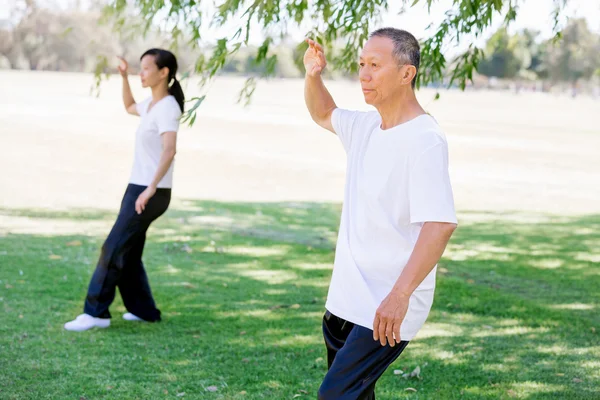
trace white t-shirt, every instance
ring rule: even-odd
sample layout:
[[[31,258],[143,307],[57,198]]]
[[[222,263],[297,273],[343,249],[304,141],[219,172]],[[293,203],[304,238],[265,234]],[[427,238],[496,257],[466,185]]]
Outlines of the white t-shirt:
[[[446,138],[435,121],[430,115],[422,115],[412,120],[387,130],[381,130],[381,118],[378,112],[361,112],[337,109],[332,113],[332,124],[347,153],[346,185],[333,273],[325,308],[335,315],[365,328],[372,329],[376,310],[393,287],[412,253],[423,223],[429,221],[456,223],[453,195],[448,172],[448,152]],[[412,340],[427,319],[434,297],[436,266],[411,296],[408,311],[401,327],[401,340]]]
[[[135,184],[143,186],[148,186],[153,180],[157,171],[162,152],[162,134],[166,132],[177,132],[179,128],[179,119],[182,114],[176,99],[170,95],[160,100],[148,111],[152,98],[148,98],[142,102],[136,104],[137,111],[140,116],[140,123],[136,133],[134,160],[131,174],[129,182]],[[167,172],[156,187],[160,188],[172,188],[174,159]]]

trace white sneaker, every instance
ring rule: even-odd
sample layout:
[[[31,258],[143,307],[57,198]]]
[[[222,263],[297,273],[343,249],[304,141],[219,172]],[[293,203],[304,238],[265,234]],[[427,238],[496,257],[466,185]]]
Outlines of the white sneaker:
[[[123,319],[127,321],[137,321],[146,322],[146,321],[142,319],[131,313],[128,312],[123,315]]]
[[[102,328],[108,328],[110,325],[110,319],[106,318],[98,318],[91,316],[87,314],[80,314],[75,320],[65,323],[64,328],[69,331],[85,331],[95,327]]]

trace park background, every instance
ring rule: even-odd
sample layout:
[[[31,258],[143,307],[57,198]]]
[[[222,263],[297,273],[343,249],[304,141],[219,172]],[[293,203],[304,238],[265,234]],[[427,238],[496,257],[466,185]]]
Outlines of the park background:
[[[297,65],[297,47],[305,32],[293,30],[270,48],[278,57],[272,77],[260,80],[247,107],[237,99],[248,78],[261,75],[265,67],[254,60],[262,39],[259,31],[206,86],[193,74],[182,81],[188,98],[206,94],[193,126],[181,125],[176,161],[173,199],[169,211],[151,227],[144,257],[153,291],[164,318],[161,324],[135,325],[119,319],[124,308],[117,295],[111,328],[78,334],[63,331],[62,324],[80,313],[86,289],[103,241],[115,218],[131,167],[136,118],[124,113],[114,55],[126,56],[134,70],[144,49],[168,43],[169,36],[159,30],[143,35],[120,37],[110,26],[98,24],[102,2],[70,1],[4,0],[0,2],[0,372],[0,399],[314,399],[327,364],[319,326],[332,267],[345,177],[345,153],[337,138],[313,124],[304,104],[302,72]],[[487,55],[464,91],[443,81],[420,88],[417,96],[447,134],[459,226],[440,263],[436,299],[426,326],[378,383],[378,399],[600,399],[600,156],[600,6],[596,1],[572,0],[562,13],[562,39],[553,41],[552,1],[525,0],[511,29],[493,25],[477,40]],[[422,39],[430,22],[439,22],[453,2],[439,1],[429,10],[421,4],[401,15],[393,5],[373,26],[405,27]],[[326,83],[340,107],[368,110],[353,73],[331,69]],[[192,68],[200,50],[182,45],[177,49],[182,73]],[[130,78],[136,101],[148,96],[134,74]],[[98,87],[94,72],[104,56],[108,60]]]

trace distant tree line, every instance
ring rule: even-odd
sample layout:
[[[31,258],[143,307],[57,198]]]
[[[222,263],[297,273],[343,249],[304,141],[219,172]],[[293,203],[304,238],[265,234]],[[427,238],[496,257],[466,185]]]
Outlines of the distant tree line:
[[[27,7],[16,21],[0,21],[0,68],[82,72],[96,72],[100,65],[104,72],[115,72],[111,57],[117,55],[125,57],[135,70],[139,56],[149,47],[163,46],[173,48],[173,40],[152,30],[146,37],[133,30],[129,34],[123,26],[119,34],[113,33],[111,24],[99,24],[102,17],[101,5],[88,11],[52,9],[37,7],[34,0],[27,0]],[[479,86],[499,82],[529,86],[542,83],[546,86],[564,85],[575,88],[581,86],[597,87],[600,80],[600,36],[590,30],[585,19],[572,19],[562,31],[559,39],[541,40],[537,31],[524,30],[511,35],[505,28],[498,29],[487,41],[484,54],[478,65],[478,74],[473,81]],[[303,73],[301,62],[302,46],[284,39],[278,45],[269,47],[269,52],[276,55],[274,69],[276,77],[300,77]],[[244,47],[227,60],[219,72],[227,74],[261,75],[267,67],[264,62],[256,62],[257,48]],[[192,71],[203,50],[186,46],[184,41],[178,41],[174,49],[178,56],[182,71]],[[343,75],[339,70],[333,74]]]
[[[531,30],[523,30],[512,35],[508,33],[506,29],[500,29],[494,33],[486,43],[485,52],[485,57],[479,64],[478,71],[481,75],[520,83],[525,85],[532,82],[545,82],[549,85],[566,84],[574,88],[591,83],[597,84],[600,79],[600,35],[594,34],[589,28],[585,19],[572,19],[563,30],[561,38],[548,40],[539,40],[539,33]]]

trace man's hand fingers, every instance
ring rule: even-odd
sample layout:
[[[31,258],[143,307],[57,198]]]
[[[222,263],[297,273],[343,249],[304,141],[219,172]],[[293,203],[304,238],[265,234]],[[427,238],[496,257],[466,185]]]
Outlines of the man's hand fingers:
[[[373,324],[373,337],[374,341],[380,340],[379,339],[379,335],[378,330],[380,319],[378,315],[376,314]]]
[[[321,51],[320,50],[317,54],[319,65],[320,63],[321,68],[323,68],[326,64],[326,60],[323,52]]]
[[[387,322],[385,317],[383,317],[380,322],[379,325],[378,329],[379,335],[379,340],[382,346],[386,346],[386,330]]]
[[[396,343],[401,343],[400,332],[401,321],[395,321],[393,325],[393,329],[392,329],[395,339]]]
[[[393,336],[393,328],[392,330],[393,325],[391,322],[386,325],[385,335],[386,333],[387,343],[392,347],[396,346],[395,345],[395,342]]]

